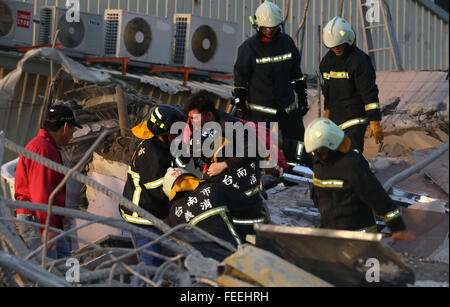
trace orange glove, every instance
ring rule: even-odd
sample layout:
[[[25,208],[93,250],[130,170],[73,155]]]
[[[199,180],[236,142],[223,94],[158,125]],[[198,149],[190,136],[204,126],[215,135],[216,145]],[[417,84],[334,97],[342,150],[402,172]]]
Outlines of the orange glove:
[[[416,239],[416,233],[404,230],[403,231],[399,231],[392,233],[391,240],[392,245],[398,241],[403,241],[410,242]]]
[[[380,122],[378,121],[372,121],[370,122],[369,133],[369,137],[370,137],[374,136],[376,144],[380,144],[383,141],[384,137],[383,131],[380,125]]]
[[[322,116],[324,118],[329,118],[330,116],[330,110],[329,109],[325,109]]]

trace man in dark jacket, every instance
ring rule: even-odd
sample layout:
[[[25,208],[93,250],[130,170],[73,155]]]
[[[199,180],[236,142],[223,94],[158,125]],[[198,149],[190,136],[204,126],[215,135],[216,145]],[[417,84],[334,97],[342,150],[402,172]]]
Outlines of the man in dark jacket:
[[[128,169],[127,180],[123,192],[124,197],[128,198],[136,205],[146,210],[154,215],[158,218],[163,220],[168,217],[169,209],[169,204],[167,199],[162,190],[164,176],[168,167],[172,166],[174,159],[170,151],[170,143],[177,136],[170,134],[170,129],[171,125],[179,121],[184,121],[184,116],[182,112],[175,107],[170,105],[158,105],[151,113],[150,119],[133,128],[132,131],[134,135],[143,140],[139,145],[133,155]],[[153,225],[150,221],[138,216],[138,214],[127,209],[121,206],[120,211],[122,217],[125,221],[145,228],[160,235],[161,231]],[[158,266],[161,260],[141,252],[141,257],[144,263],[148,265]],[[148,238],[141,236],[137,234],[133,234],[133,238],[138,248],[149,242]],[[160,253],[161,249],[160,245],[156,244],[150,247],[149,250]]]
[[[281,32],[283,20],[280,8],[270,1],[265,1],[256,9],[254,25],[257,30],[256,34],[245,41],[239,48],[234,68],[235,87],[234,92],[236,109],[243,117],[256,123],[263,122],[267,125],[271,122],[278,123],[283,139],[283,150],[288,162],[305,163],[302,159],[304,128],[302,118],[308,111],[306,91],[306,83],[300,67],[300,55],[293,40],[287,35]],[[295,103],[294,90],[298,97]]]
[[[191,97],[185,108],[192,131],[191,141],[195,143],[199,141],[203,143],[200,147],[202,151],[199,158],[193,158],[203,170],[203,179],[229,186],[247,195],[248,199],[252,204],[252,210],[248,210],[247,220],[244,213],[236,222],[240,227],[249,228],[246,232],[253,232],[253,224],[266,222],[264,209],[260,191],[260,153],[262,149],[258,148],[259,143],[253,130],[244,128],[243,122],[227,113],[215,109],[211,95],[202,91]],[[215,139],[215,142],[209,142],[212,146],[211,155],[205,155],[204,150],[209,148],[203,144],[210,138]],[[202,138],[194,137],[200,130],[202,134]],[[209,124],[214,128],[214,124],[217,129],[208,129]],[[195,154],[196,149],[192,148],[194,156],[199,156]],[[255,213],[258,218],[255,220]],[[237,129],[229,129],[234,127]]]
[[[236,228],[233,222],[229,207],[231,197],[235,202],[237,198],[233,195],[238,195],[235,190],[227,194],[228,188],[223,185],[202,181],[195,176],[180,168],[169,168],[164,178],[164,182],[163,189],[171,204],[168,221],[171,227],[181,224],[189,224],[194,225],[223,240],[236,247],[243,242],[241,235]],[[214,258],[220,261],[228,255],[229,251],[224,250],[220,247],[213,244],[198,244],[197,248],[206,256]]]
[[[323,77],[324,113],[324,117],[329,118],[343,130],[353,143],[352,148],[362,154],[364,149],[364,138],[367,125],[370,124],[369,136],[374,136],[377,144],[383,141],[383,132],[380,124],[381,118],[380,105],[378,97],[378,88],[375,82],[376,78],[375,70],[368,55],[355,46],[355,34],[349,23],[340,17],[334,17],[323,30],[323,40],[326,47],[330,48],[329,52],[325,55],[320,64],[320,71]]]
[[[318,118],[307,127],[305,134],[305,147],[307,153],[313,153],[314,166],[313,191],[313,200],[321,215],[321,228],[367,232],[377,232],[376,221],[373,211],[382,218],[392,232],[392,240],[411,240],[415,239],[415,234],[405,230],[405,226],[400,214],[399,209],[384,190],[380,183],[371,171],[367,162],[363,156],[351,150],[351,141],[340,128],[327,118]]]

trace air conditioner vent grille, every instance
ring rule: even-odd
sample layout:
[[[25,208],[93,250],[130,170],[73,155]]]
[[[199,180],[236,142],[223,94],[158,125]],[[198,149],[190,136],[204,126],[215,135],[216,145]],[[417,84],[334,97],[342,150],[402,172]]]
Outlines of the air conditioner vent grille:
[[[117,46],[117,40],[119,28],[119,14],[117,13],[108,13],[106,17],[105,28],[105,55],[110,55],[114,56],[116,54]]]
[[[176,25],[175,40],[173,54],[173,58],[174,64],[184,64],[186,45],[186,39],[188,22],[188,18],[186,17],[177,17],[176,20]]]
[[[51,9],[43,8],[42,10],[41,8],[40,18],[39,39],[39,44],[42,45],[47,45],[51,43],[51,37],[50,39],[51,34],[52,24],[52,11]]]

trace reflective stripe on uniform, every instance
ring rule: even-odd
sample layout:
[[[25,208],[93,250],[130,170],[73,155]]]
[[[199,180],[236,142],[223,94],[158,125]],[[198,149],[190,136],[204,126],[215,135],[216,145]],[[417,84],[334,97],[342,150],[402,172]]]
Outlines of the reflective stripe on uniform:
[[[368,122],[368,118],[356,118],[343,123],[344,124],[339,125],[339,129],[340,127],[343,131],[344,130],[350,127],[360,124],[366,124]]]
[[[242,243],[236,231],[226,215],[226,212],[228,212],[228,208],[225,206],[221,206],[223,207],[218,207],[207,211],[197,216],[190,221],[189,224],[194,225],[195,225],[202,221],[215,215],[220,214],[222,219],[225,223],[235,239],[238,245]]]
[[[241,219],[233,218],[233,223],[241,225],[252,225],[256,223],[263,223],[266,221],[266,217],[259,217],[261,218],[245,219]]]
[[[142,225],[153,225],[151,222],[145,219],[138,217],[136,213],[136,216],[132,216],[127,214],[121,209],[120,208],[121,214],[122,216],[125,221]]]
[[[257,186],[256,187],[251,189],[247,191],[245,191],[245,194],[249,197],[250,197],[260,192],[260,188],[261,187]]]
[[[339,79],[349,79],[349,75],[348,72],[338,72],[330,71],[330,73],[323,73],[323,75],[324,79],[329,80],[330,78]]]
[[[297,160],[300,160],[302,155],[304,143],[300,141],[298,141],[297,148]]]
[[[286,108],[285,107],[285,112],[288,114],[292,111],[296,109],[297,109],[297,105],[295,102],[293,103]]]
[[[344,182],[343,180],[332,179],[322,180],[315,178],[314,174],[313,177],[313,185],[318,187],[325,188],[343,188]]]
[[[380,105],[377,101],[376,103],[372,103],[365,105],[365,111],[375,110],[376,109],[380,109]]]
[[[197,216],[191,220],[190,219],[189,224],[194,225],[195,225],[203,220],[220,213],[222,212],[226,212],[229,210],[224,206],[220,207],[218,207],[207,211]]]
[[[356,230],[357,232],[370,233],[376,233],[377,231],[377,227],[378,226],[375,225],[371,226],[357,230]]]
[[[164,177],[161,178],[152,182],[145,183],[144,186],[148,189],[155,189],[163,185],[164,181]]]
[[[257,58],[256,61],[257,65],[258,64],[275,63],[292,59],[292,53],[289,53],[287,54],[271,57]]]
[[[133,183],[135,187],[135,189],[133,193],[132,201],[135,205],[139,206],[140,197],[142,190],[141,186],[140,185],[140,175],[137,173],[132,171],[131,168],[132,167],[129,167],[128,172],[132,177]]]
[[[179,158],[176,158],[175,161],[176,165],[181,168],[185,168],[186,167],[186,163],[185,165]]]
[[[399,217],[400,215],[400,211],[401,210],[397,209],[393,211],[392,211],[381,217],[384,222],[388,222],[394,219]]]
[[[140,185],[140,175],[137,173],[131,170],[131,167],[129,167],[128,172],[132,177],[135,188],[132,199],[133,204],[139,207],[141,192],[142,194],[142,189]],[[139,217],[137,213],[135,212],[131,215],[126,214],[122,209],[122,216],[125,220],[129,222],[134,223],[145,225],[153,225],[150,221]],[[160,179],[144,184],[145,188],[150,189],[154,189],[159,187],[163,185],[164,178],[160,178]]]
[[[157,121],[160,121],[159,128],[164,128],[164,123],[162,123],[162,116],[159,111],[157,107],[155,110],[155,112],[158,117],[158,119],[157,119],[153,116],[153,112],[151,115],[150,121],[155,124],[157,124]]]
[[[256,111],[273,115],[276,115],[277,111],[276,109],[253,104],[249,104],[250,109]]]

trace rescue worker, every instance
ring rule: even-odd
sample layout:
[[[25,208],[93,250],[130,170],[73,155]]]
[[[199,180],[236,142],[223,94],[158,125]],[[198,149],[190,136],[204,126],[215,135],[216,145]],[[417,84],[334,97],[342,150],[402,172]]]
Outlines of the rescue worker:
[[[243,133],[241,137],[237,137],[237,129],[232,131],[234,133],[226,133],[227,127],[227,123],[231,124],[242,123],[240,120],[231,115],[220,110],[215,110],[213,99],[207,92],[201,91],[190,98],[185,108],[191,128],[194,132],[199,129],[202,129],[203,139],[204,143],[204,138],[213,137],[219,139],[219,146],[213,149],[214,155],[210,156],[204,156],[200,159],[195,159],[196,163],[201,163],[204,170],[203,178],[209,181],[223,184],[234,188],[246,194],[252,204],[252,209],[235,221],[236,225],[245,229],[244,233],[254,233],[253,228],[253,223],[265,223],[267,219],[260,192],[260,170],[259,165],[260,159],[258,154],[259,150],[249,150],[249,141],[253,139],[254,146],[259,146],[258,141],[252,131],[244,129]],[[209,123],[217,123],[222,133],[216,131],[207,131],[206,126]],[[227,145],[233,149],[231,156],[227,156]],[[255,156],[251,156],[254,152]]]
[[[129,199],[136,205],[146,210],[158,218],[163,220],[168,217],[169,209],[169,204],[167,199],[162,190],[164,176],[167,170],[173,163],[173,158],[170,151],[170,143],[176,136],[169,133],[171,125],[176,122],[185,120],[183,113],[175,107],[170,105],[159,105],[152,110],[150,119],[133,128],[132,131],[135,136],[143,140],[139,145],[133,155],[128,170],[127,178],[123,192],[123,196]],[[151,222],[138,216],[138,214],[120,206],[120,213],[122,217],[126,222],[143,227],[157,234],[161,234],[160,230],[153,226]],[[145,253],[141,253],[142,260],[146,265],[159,266],[161,262],[160,259],[151,256]],[[149,239],[138,234],[133,234],[133,239],[138,248],[149,242]],[[161,253],[161,246],[156,244],[151,246],[149,250],[157,253]]]
[[[351,140],[342,130],[329,119],[323,118],[317,118],[307,128],[305,134],[305,147],[307,153],[312,153],[314,162],[313,173],[313,179],[312,198],[320,213],[321,219],[321,228],[367,232],[377,232],[377,227],[374,212],[381,217],[392,232],[392,241],[403,240],[409,241],[415,239],[415,234],[406,230],[399,209],[385,191],[380,183],[371,171],[365,158],[351,149]]]
[[[349,23],[341,17],[334,17],[326,26],[323,31],[323,44],[330,49],[321,61],[320,70],[323,78],[324,112],[323,117],[329,118],[345,132],[352,142],[352,148],[362,154],[364,149],[364,138],[368,123],[370,124],[369,137],[374,136],[377,144],[382,143],[384,136],[380,124],[381,118],[380,105],[378,95],[378,88],[376,84],[376,73],[369,56],[356,46],[356,35]]]
[[[185,169],[177,168],[168,168],[167,172],[164,178],[163,191],[171,203],[171,205],[168,222],[171,227],[184,223],[194,225],[199,227],[213,235],[231,244],[236,247],[244,241],[233,222],[229,207],[233,202],[246,201],[246,196],[232,188],[221,184],[213,183],[204,181],[189,173]],[[209,243],[202,243],[194,244],[202,253],[205,257],[211,257],[219,261],[228,256],[230,252],[215,244],[213,244]]]
[[[256,10],[254,19],[250,19],[257,33],[242,43],[238,50],[237,59],[234,66],[234,74],[235,86],[234,90],[235,104],[238,113],[244,118],[257,123],[264,122],[267,126],[271,122],[278,123],[282,135],[283,143],[282,148],[288,162],[301,163],[308,163],[302,160],[304,129],[302,118],[308,111],[306,88],[307,89],[306,81],[300,67],[300,55],[292,38],[281,31],[283,24],[282,10],[271,1],[264,1]],[[294,90],[297,95],[297,102],[295,102]],[[305,155],[305,160],[309,156]]]

